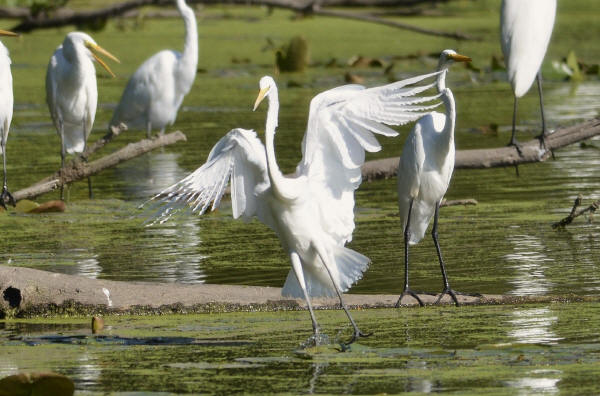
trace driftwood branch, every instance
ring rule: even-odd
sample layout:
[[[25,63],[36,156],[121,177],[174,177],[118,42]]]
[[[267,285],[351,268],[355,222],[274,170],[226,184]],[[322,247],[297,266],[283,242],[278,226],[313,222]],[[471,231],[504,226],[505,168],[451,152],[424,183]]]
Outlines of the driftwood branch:
[[[521,153],[514,147],[505,147],[485,149],[460,150],[456,152],[455,169],[475,169],[512,166],[543,161],[550,157],[552,151],[595,136],[600,135],[600,118],[596,118],[570,127],[560,128],[546,138],[546,149],[541,148],[538,138],[531,140],[521,145]],[[399,157],[393,157],[379,160],[367,161],[362,168],[363,180],[373,180],[392,177],[396,175]]]
[[[63,168],[52,175],[24,189],[18,191],[13,194],[15,200],[30,199],[53,190],[70,183],[80,180],[97,173],[107,168],[114,167],[120,163],[131,159],[158,148],[175,143],[179,141],[186,141],[186,136],[180,130],[172,133],[159,136],[152,139],[144,139],[135,143],[131,143],[117,151],[92,162],[87,162],[80,160],[72,161]],[[107,135],[94,145],[98,147],[102,146],[107,142],[98,143],[107,138]],[[88,150],[85,154],[89,154]]]
[[[558,222],[552,224],[553,229],[559,228],[563,228],[568,225],[572,223],[575,218],[589,212],[589,213],[593,213],[600,208],[600,200],[594,202],[588,207],[577,210],[577,208],[581,205],[582,201],[582,197],[580,194],[575,200],[572,208],[569,215]]]
[[[398,1],[382,0],[250,0],[189,0],[188,4],[197,4],[212,5],[219,4],[252,5],[265,6],[292,10],[300,13],[305,14],[351,19],[380,24],[424,34],[446,37],[462,40],[468,40],[473,38],[464,34],[456,32],[445,32],[418,27],[413,25],[368,15],[334,10],[326,10],[321,8],[330,5],[338,6],[343,5],[385,6],[398,5],[404,3],[412,5],[427,0]],[[21,19],[22,21],[11,29],[16,32],[29,32],[36,29],[53,28],[68,25],[79,25],[106,20],[110,18],[120,16],[132,10],[145,6],[163,6],[172,5],[172,1],[164,0],[130,0],[96,10],[86,11],[75,11],[64,8],[58,10],[49,16],[44,14],[33,15],[24,8],[12,9],[4,7],[0,9],[0,15]],[[435,0],[429,2],[436,3]]]

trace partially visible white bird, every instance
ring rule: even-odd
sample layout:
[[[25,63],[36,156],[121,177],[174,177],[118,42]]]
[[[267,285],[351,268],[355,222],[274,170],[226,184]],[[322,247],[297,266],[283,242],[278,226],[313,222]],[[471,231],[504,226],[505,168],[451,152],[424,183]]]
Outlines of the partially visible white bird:
[[[435,303],[440,301],[444,294],[449,294],[457,305],[459,304],[454,291],[450,288],[438,240],[437,232],[439,205],[448,188],[454,167],[455,157],[454,132],[456,112],[454,99],[451,89],[446,87],[445,79],[449,67],[455,62],[469,62],[470,58],[447,49],[441,53],[438,66],[437,89],[440,94],[445,107],[445,114],[432,112],[419,120],[410,133],[404,145],[399,164],[397,180],[399,210],[401,222],[404,232],[405,275],[404,289],[397,303],[399,306],[404,296],[409,295],[416,299],[422,307],[424,302],[408,286],[408,245],[414,245],[422,239],[431,219],[435,214],[432,235],[438,256],[445,287]]]
[[[509,144],[518,147],[518,143],[515,138],[516,126],[517,100],[527,92],[537,75],[537,80],[540,102],[542,125],[542,132],[538,137],[543,145],[547,133],[543,104],[541,67],[552,33],[556,11],[556,0],[503,0],[501,6],[501,44],[507,68],[508,76],[514,95],[514,103],[511,140]]]
[[[13,113],[13,105],[14,101],[11,68],[11,59],[10,59],[8,50],[0,41],[0,153],[3,157],[3,187],[0,196],[0,205],[6,209],[6,203],[16,205],[15,200],[8,190],[7,183],[6,154],[6,144],[7,140]],[[9,31],[0,30],[0,36],[18,36],[17,34]]]
[[[233,217],[248,219],[255,217],[275,231],[293,266],[282,290],[282,295],[306,299],[311,316],[315,340],[319,342],[320,330],[313,311],[310,296],[337,296],[354,329],[352,342],[365,335],[360,331],[343,301],[341,293],[361,278],[370,261],[367,257],[343,246],[351,240],[354,227],[354,192],[361,183],[361,166],[364,162],[366,151],[375,152],[381,148],[374,134],[395,137],[398,133],[383,124],[400,125],[417,119],[435,106],[421,105],[438,97],[414,97],[435,84],[408,87],[436,74],[432,73],[376,88],[367,89],[358,85],[346,85],[322,93],[312,98],[307,128],[302,144],[302,159],[292,176],[284,176],[279,168],[275,157],[274,138],[278,122],[278,91],[274,80],[269,75],[260,79],[260,90],[253,109],[266,97],[269,103],[265,131],[266,149],[253,131],[240,129],[231,130],[211,150],[206,163],[186,178],[165,190],[154,198],[165,204],[158,215],[158,221],[165,221],[176,209],[189,208],[202,214],[212,205],[212,209],[217,208],[230,178]]]
[[[145,129],[149,138],[153,129],[158,129],[162,135],[167,126],[175,122],[178,110],[185,96],[191,89],[197,72],[198,54],[198,38],[196,18],[193,10],[182,0],[176,0],[177,8],[183,18],[185,26],[185,37],[183,53],[171,50],[164,50],[157,53],[144,62],[131,77],[114,112],[109,126],[116,126],[123,122],[130,129]]]
[[[93,61],[98,61],[114,78],[114,74],[108,66],[98,55],[102,54],[119,63],[117,58],[101,47],[87,34],[80,32],[72,32],[67,34],[62,44],[58,46],[49,61],[46,77],[46,100],[56,129],[61,139],[61,169],[63,168],[66,154],[81,153],[85,151],[87,139],[92,129],[95,117],[97,104],[97,95],[96,72]],[[91,183],[88,177],[89,190],[91,196]],[[61,199],[63,199],[63,191],[61,187]]]

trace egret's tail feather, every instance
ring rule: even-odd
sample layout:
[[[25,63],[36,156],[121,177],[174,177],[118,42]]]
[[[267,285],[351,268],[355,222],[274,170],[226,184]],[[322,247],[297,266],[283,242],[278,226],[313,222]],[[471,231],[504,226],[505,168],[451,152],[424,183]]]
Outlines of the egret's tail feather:
[[[342,292],[346,291],[356,282],[362,278],[363,274],[367,269],[370,263],[369,258],[353,250],[341,246],[333,245],[329,247],[332,251],[336,268],[332,268],[332,274]],[[326,270],[319,261],[319,268],[309,267],[303,265],[304,275],[308,294],[312,297],[332,297],[336,296],[336,291]],[[293,269],[288,274],[287,278],[282,290],[282,295],[287,297],[304,298],[304,296]]]

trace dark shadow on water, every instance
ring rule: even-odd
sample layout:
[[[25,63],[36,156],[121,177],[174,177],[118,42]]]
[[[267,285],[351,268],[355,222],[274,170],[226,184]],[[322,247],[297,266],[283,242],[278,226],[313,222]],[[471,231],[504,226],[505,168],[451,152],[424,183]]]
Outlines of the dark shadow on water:
[[[180,345],[212,346],[210,347],[221,346],[226,347],[251,345],[252,341],[238,340],[199,339],[188,337],[126,337],[103,335],[48,335],[39,337],[30,337],[22,336],[8,337],[12,341],[19,341],[27,345],[34,346],[46,344],[70,344],[74,345],[101,344],[116,345],[135,346],[140,345],[157,346]]]

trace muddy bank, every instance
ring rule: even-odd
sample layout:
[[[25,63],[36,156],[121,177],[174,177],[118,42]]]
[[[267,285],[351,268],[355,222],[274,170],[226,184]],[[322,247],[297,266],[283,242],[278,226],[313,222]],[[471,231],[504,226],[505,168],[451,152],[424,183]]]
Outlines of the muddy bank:
[[[170,283],[127,282],[93,279],[78,276],[55,273],[20,267],[0,266],[0,318],[64,315],[86,315],[98,313],[123,313],[146,314],[251,311],[298,310],[307,308],[303,300],[281,297],[281,288],[269,287],[206,284],[188,285]],[[589,299],[575,296],[557,297],[520,297],[496,295],[485,295],[481,297],[459,296],[459,300],[464,304],[494,304],[563,301],[580,301]],[[346,303],[353,308],[372,308],[393,307],[398,299],[397,295],[346,294]],[[335,309],[339,307],[337,299],[325,298],[314,298],[313,303],[317,309]],[[424,294],[420,298],[426,303],[434,303],[436,296]],[[403,303],[408,306],[413,306],[417,303],[409,298],[404,298]],[[443,301],[450,304],[450,299],[446,296]]]

